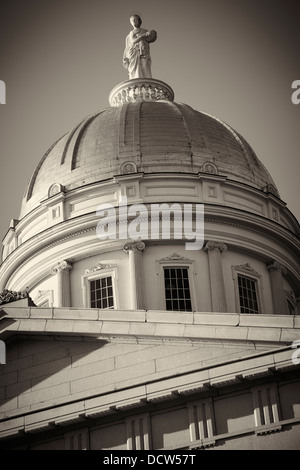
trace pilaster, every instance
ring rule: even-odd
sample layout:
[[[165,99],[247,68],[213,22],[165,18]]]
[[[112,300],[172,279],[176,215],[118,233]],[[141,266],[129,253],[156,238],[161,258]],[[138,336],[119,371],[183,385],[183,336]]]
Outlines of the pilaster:
[[[59,262],[54,266],[52,267],[51,272],[52,275],[56,275],[57,279],[57,307],[71,307],[70,282],[70,270],[72,269],[72,265],[68,261],[64,260],[64,261]]]
[[[283,275],[286,275],[287,272],[285,267],[277,261],[274,261],[267,266],[270,273],[271,287],[272,292],[274,313],[277,314],[289,314],[287,302],[283,284]]]
[[[223,242],[218,242],[208,241],[205,247],[205,251],[207,251],[208,255],[209,266],[210,276],[211,292],[212,300],[212,310],[215,312],[227,312],[227,306],[225,288],[221,256],[224,251],[226,253],[227,247]]]
[[[131,308],[136,310],[143,309],[143,273],[142,258],[142,254],[145,249],[145,243],[141,241],[135,241],[126,243],[123,248],[124,252],[129,255],[129,270],[131,290]]]

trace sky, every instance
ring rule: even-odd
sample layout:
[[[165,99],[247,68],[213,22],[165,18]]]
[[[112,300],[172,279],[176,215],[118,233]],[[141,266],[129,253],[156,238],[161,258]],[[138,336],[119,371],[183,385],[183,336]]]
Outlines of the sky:
[[[0,0],[0,79],[6,83],[6,104],[0,104],[0,240],[5,236],[12,218],[18,219],[23,195],[35,167],[53,142],[76,126],[84,117],[108,107],[108,96],[112,88],[129,77],[121,64],[126,36],[131,29],[128,17],[137,12],[142,18],[144,28],[157,30],[158,38],[151,46],[152,76],[167,83],[174,89],[176,102],[188,104],[197,110],[212,114],[229,124],[247,140],[271,174],[283,200],[300,221],[299,192],[299,176],[300,106],[292,103],[292,83],[300,78],[299,48],[300,44],[300,2],[295,0],[51,0]]]

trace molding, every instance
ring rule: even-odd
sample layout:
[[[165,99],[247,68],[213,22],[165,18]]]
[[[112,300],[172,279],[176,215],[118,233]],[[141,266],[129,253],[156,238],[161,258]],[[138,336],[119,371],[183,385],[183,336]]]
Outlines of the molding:
[[[117,265],[108,264],[104,264],[98,263],[97,265],[92,268],[88,269],[85,270],[85,274],[89,274],[92,273],[106,269],[112,269],[116,267]]]
[[[129,242],[125,243],[123,247],[123,251],[128,254],[130,252],[143,252],[145,249],[145,243],[142,241],[135,241],[133,242]]]
[[[171,261],[176,261],[192,263],[194,261],[180,255],[175,252],[171,255],[157,260],[157,262],[162,263],[168,262]]]
[[[215,251],[226,252],[227,250],[227,246],[226,244],[222,242],[208,241],[205,246],[204,249],[206,251]]]
[[[250,264],[251,263],[244,263],[246,264],[233,266],[231,267],[236,271],[244,272],[245,274],[249,274],[258,278],[261,278],[261,274],[258,273]],[[235,276],[232,278],[235,279]]]
[[[267,269],[272,271],[281,271],[282,275],[286,275],[287,274],[287,270],[284,265],[276,261],[273,261],[273,262],[267,265]]]
[[[54,266],[51,269],[51,274],[54,275],[62,271],[70,271],[72,268],[73,267],[72,264],[65,260],[60,262],[59,262]]]

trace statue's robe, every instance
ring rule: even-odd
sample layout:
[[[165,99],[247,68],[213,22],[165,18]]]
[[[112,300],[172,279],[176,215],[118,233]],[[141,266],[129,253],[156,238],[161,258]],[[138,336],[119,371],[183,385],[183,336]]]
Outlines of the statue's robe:
[[[123,58],[124,64],[126,64],[126,57],[128,60],[128,71],[130,79],[139,78],[152,78],[151,69],[151,63],[150,48],[149,43],[145,40],[141,40],[135,44],[132,42],[137,38],[148,31],[145,29],[139,28],[139,29],[131,31],[126,38],[126,43]],[[132,52],[130,55],[130,50]]]

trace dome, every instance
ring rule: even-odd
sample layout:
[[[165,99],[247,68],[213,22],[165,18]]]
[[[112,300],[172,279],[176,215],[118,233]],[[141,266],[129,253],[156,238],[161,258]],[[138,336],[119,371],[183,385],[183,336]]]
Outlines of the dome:
[[[267,188],[278,195],[274,182],[247,142],[231,127],[213,116],[197,111],[185,104],[180,104],[168,99],[157,99],[152,101],[140,100],[114,105],[87,117],[71,131],[56,141],[43,157],[37,167],[30,181],[23,200],[20,218],[22,218],[49,196],[49,188],[55,183],[62,186],[65,192],[72,189],[109,179],[121,174],[135,172],[147,174],[160,173],[188,173],[193,174],[214,173],[251,186],[260,190]]]

